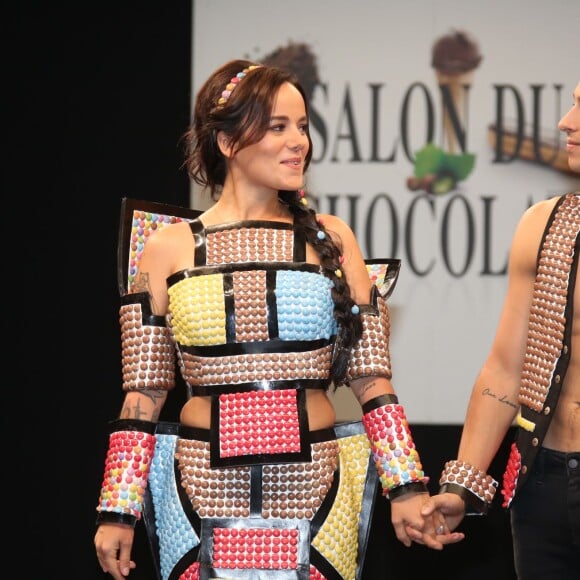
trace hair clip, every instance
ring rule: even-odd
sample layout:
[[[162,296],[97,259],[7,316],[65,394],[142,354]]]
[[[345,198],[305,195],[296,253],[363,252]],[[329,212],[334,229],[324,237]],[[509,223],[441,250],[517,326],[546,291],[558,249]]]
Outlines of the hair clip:
[[[260,65],[251,65],[235,75],[230,81],[222,92],[217,104],[218,108],[222,108],[227,102],[232,92],[240,81],[251,71],[257,68],[260,68]]]

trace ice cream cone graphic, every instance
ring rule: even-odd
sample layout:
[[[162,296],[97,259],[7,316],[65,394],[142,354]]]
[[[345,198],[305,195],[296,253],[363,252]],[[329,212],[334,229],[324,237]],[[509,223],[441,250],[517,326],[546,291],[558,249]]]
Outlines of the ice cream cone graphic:
[[[467,104],[465,100],[467,92],[473,81],[474,71],[479,65],[482,59],[477,43],[464,31],[454,31],[439,38],[434,44],[432,50],[432,65],[435,70],[436,78],[439,86],[448,87],[454,111],[461,127],[465,127],[467,111]],[[451,153],[459,152],[459,145],[457,137],[457,127],[454,127],[449,107],[443,106],[443,143],[446,150]]]
[[[261,59],[262,63],[267,65],[276,66],[288,70],[293,73],[299,78],[300,82],[306,93],[307,99],[311,99],[316,85],[320,83],[317,61],[316,57],[309,45],[305,43],[298,43],[290,42],[285,46],[280,46],[270,53]]]

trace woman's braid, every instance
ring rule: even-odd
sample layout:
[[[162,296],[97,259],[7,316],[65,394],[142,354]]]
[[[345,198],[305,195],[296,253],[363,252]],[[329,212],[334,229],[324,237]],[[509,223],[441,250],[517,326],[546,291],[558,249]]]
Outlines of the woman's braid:
[[[344,383],[352,347],[362,334],[362,324],[359,317],[352,313],[352,309],[355,304],[351,296],[349,287],[344,276],[337,275],[337,271],[342,272],[342,248],[337,245],[326,231],[324,226],[316,217],[316,212],[303,203],[303,199],[301,193],[293,191],[280,191],[279,196],[281,201],[287,205],[294,217],[294,225],[297,230],[303,232],[305,239],[315,250],[319,256],[322,271],[333,283],[331,292],[334,303],[334,315],[339,328],[331,372],[335,388]],[[325,232],[326,236],[319,236],[320,231]]]

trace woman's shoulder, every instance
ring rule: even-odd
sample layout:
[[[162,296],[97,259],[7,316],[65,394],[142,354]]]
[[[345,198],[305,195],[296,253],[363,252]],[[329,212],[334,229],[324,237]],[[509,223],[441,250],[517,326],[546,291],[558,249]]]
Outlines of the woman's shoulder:
[[[193,254],[194,241],[189,221],[181,221],[169,224],[151,234],[145,244],[143,252],[143,259],[148,263],[153,263],[180,264],[184,262],[189,263]],[[178,266],[174,265],[169,268],[175,268]]]
[[[317,220],[329,231],[336,233],[344,242],[351,238],[354,239],[354,234],[350,226],[340,217],[332,214],[325,214],[317,213]]]

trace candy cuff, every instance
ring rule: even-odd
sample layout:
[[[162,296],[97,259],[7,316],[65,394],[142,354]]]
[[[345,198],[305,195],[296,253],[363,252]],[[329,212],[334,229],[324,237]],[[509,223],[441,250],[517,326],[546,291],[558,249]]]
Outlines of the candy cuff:
[[[379,480],[385,496],[392,499],[411,492],[428,492],[427,485],[429,478],[425,476],[419,455],[413,441],[403,407],[398,402],[396,395],[392,394],[377,396],[362,405],[363,415],[362,421],[370,443],[372,456],[379,476]]]
[[[486,515],[492,503],[498,484],[498,482],[484,472],[475,468],[468,463],[458,460],[453,460],[446,463],[439,482],[440,486],[439,493],[453,493],[460,496],[464,501],[466,515]]]
[[[109,448],[106,456],[104,473],[97,510],[98,514],[97,523],[112,522],[134,525],[137,520],[141,518],[150,465],[154,454],[155,442],[155,437],[153,433],[156,424],[148,421],[119,419],[111,423],[111,431],[109,438]]]

